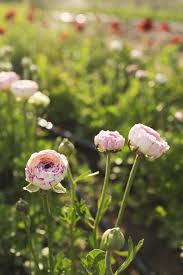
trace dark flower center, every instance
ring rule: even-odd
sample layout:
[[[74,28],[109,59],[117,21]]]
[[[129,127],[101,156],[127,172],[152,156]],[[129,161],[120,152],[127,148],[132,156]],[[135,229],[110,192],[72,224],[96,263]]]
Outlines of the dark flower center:
[[[52,167],[54,165],[51,163],[45,163],[43,167],[45,168],[43,169],[48,169]]]

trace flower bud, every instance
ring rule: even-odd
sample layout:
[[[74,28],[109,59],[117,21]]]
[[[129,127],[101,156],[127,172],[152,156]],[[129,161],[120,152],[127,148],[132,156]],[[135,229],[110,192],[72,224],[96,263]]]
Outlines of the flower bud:
[[[114,227],[116,228],[109,229],[105,231],[102,237],[102,242],[105,250],[113,251],[114,250],[121,250],[123,248],[125,241],[125,240],[124,236],[119,227]]]
[[[33,63],[30,67],[30,71],[35,74],[36,72],[37,74],[38,69],[36,65],[34,64]]]
[[[29,210],[29,207],[28,202],[27,202],[24,200],[20,198],[17,202],[16,205],[16,209],[18,212],[22,212],[26,214],[28,214]]]
[[[129,133],[128,139],[128,143],[132,151],[136,151],[145,155],[147,158],[152,160],[158,158],[169,150],[169,146],[167,142],[161,138],[159,133],[150,127],[147,126],[142,124],[135,124],[131,129]]]
[[[21,63],[24,69],[25,68],[30,68],[30,67],[32,64],[32,62],[30,58],[29,57],[25,57],[23,58],[22,59]]]
[[[99,152],[117,152],[121,150],[125,143],[125,138],[121,135],[120,135],[118,131],[110,131],[108,130],[106,131],[103,130],[99,132],[98,135],[95,136],[94,141],[95,145]]]
[[[72,154],[74,153],[75,149],[74,145],[66,138],[64,138],[60,144],[58,149],[59,153],[66,155],[68,157]]]

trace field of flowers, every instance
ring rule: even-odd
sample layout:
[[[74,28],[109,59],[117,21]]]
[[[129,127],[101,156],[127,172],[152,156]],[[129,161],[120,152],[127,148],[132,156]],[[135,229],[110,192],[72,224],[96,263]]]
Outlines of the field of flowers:
[[[182,275],[183,239],[183,177],[182,173],[183,123],[183,24],[180,22],[146,18],[124,18],[118,13],[86,12],[82,13],[40,9],[36,6],[8,5],[0,4],[0,11],[0,236],[0,274],[21,274],[112,275],[124,274],[137,275]]]

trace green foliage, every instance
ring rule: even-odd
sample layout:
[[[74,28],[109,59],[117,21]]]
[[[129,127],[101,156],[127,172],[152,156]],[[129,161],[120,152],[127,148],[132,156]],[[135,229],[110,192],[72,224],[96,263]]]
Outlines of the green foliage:
[[[99,275],[97,274],[104,275],[105,273],[105,252],[103,250],[97,249],[93,249],[95,250],[90,251],[86,257],[86,259],[82,259],[82,263],[84,267],[86,270],[87,274],[94,275]]]

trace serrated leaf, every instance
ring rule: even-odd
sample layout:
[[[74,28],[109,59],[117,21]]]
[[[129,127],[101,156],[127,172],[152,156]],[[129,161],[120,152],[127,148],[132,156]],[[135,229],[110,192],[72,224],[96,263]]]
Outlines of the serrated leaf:
[[[140,249],[142,246],[144,241],[143,239],[139,241],[139,242],[136,247],[134,247],[133,242],[131,238],[132,237],[129,237],[128,242],[128,255],[126,260],[125,261],[118,269],[115,273],[115,275],[118,275],[119,274],[127,268],[131,263],[134,259],[137,253]]]
[[[90,251],[86,257],[86,259],[81,261],[88,274],[96,275],[101,274],[99,275],[104,275],[105,273],[105,252],[103,250],[97,249],[93,249],[95,250]]]
[[[99,173],[99,171],[97,171],[93,173],[92,174],[90,170],[89,170],[85,172],[81,175],[75,179],[75,183],[79,182],[80,181],[85,180],[87,178],[98,175]]]
[[[91,214],[90,210],[86,203],[82,198],[77,204],[77,212],[79,216],[79,217],[82,221],[86,223],[92,228],[94,223],[94,219],[92,215]]]
[[[53,187],[52,188],[53,191],[59,194],[64,193],[66,193],[67,192],[66,187],[65,189],[61,183],[59,183]]]
[[[37,186],[30,183],[31,184],[26,185],[28,186],[23,187],[23,190],[27,191],[31,193],[38,192],[40,188]]]

